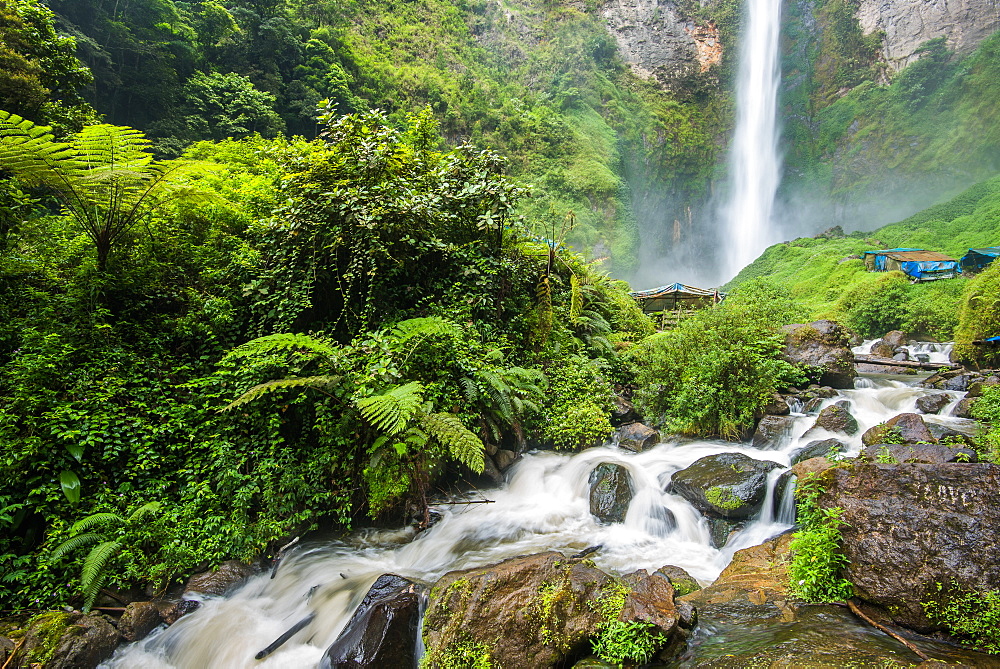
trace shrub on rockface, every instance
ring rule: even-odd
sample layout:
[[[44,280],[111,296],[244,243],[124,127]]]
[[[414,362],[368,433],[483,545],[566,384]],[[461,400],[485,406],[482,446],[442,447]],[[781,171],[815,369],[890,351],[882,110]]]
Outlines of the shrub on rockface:
[[[720,305],[704,310],[681,322],[677,328],[651,337],[636,348],[633,358],[637,366],[637,380],[640,385],[635,397],[636,406],[644,415],[661,423],[667,430],[692,435],[717,435],[734,439],[752,425],[756,414],[771,401],[776,390],[803,380],[800,371],[780,358],[785,340],[779,328],[801,316],[788,294],[764,279],[755,279],[741,286]]]

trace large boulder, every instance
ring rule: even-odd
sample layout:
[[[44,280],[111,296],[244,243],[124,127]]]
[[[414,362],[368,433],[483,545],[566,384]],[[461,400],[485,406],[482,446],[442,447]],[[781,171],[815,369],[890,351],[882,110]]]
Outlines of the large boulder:
[[[670,487],[671,491],[682,496],[703,513],[718,518],[740,520],[748,518],[758,512],[765,497],[768,473],[782,465],[771,461],[758,460],[739,453],[724,453],[701,458],[688,467],[672,474]]]
[[[615,619],[623,621],[638,620],[651,623],[653,633],[663,634],[669,647],[679,636],[678,627],[681,616],[674,604],[674,591],[669,579],[663,574],[640,571],[617,579],[596,568],[590,560],[568,559],[560,553],[553,551],[507,560],[495,565],[448,573],[437,582],[431,592],[423,626],[427,663],[437,667],[458,656],[465,659],[463,666],[474,666],[533,667],[563,666],[590,653],[590,641],[607,622],[600,606],[616,593],[626,590],[623,607]]]
[[[591,473],[589,480],[590,489],[589,500],[591,513],[603,523],[618,523],[623,522],[634,493],[630,476],[627,469],[622,465],[614,463],[600,463]]]
[[[617,394],[612,397],[613,405],[609,419],[612,426],[617,427],[626,424],[636,422],[641,420],[641,416],[636,411],[633,403],[629,400]]]
[[[925,633],[939,627],[926,616],[923,602],[938,601],[943,597],[936,584],[973,592],[993,591],[1000,580],[1000,554],[989,548],[1000,545],[1000,466],[989,464],[867,464],[857,464],[850,469],[838,468],[826,473],[827,487],[819,502],[825,508],[843,508],[842,551],[849,561],[843,575],[853,583],[857,597],[880,608],[885,618]]]
[[[829,320],[821,320],[806,324],[797,324],[784,326],[785,340],[784,359],[801,368],[821,370],[820,383],[837,388],[853,389],[853,381],[856,375],[854,364],[854,355],[850,348],[847,333],[839,324]]]
[[[936,441],[919,414],[909,413],[904,413],[896,416],[882,424],[877,425],[867,430],[862,436],[862,443],[866,446],[877,444],[900,442],[907,444],[926,443],[932,443]]]
[[[752,447],[762,449],[776,449],[780,446],[782,438],[788,435],[795,421],[793,417],[785,415],[766,415],[758,423],[752,439]]]
[[[841,400],[823,409],[819,414],[814,424],[804,433],[803,437],[809,437],[823,430],[850,435],[856,434],[859,428],[858,423],[849,410],[849,402]]]
[[[961,448],[952,447],[940,444],[924,443],[916,444],[874,444],[865,446],[861,454],[870,461],[881,461],[885,459],[890,459],[897,463],[945,464],[955,462],[978,462],[978,455],[973,449],[965,447]]]
[[[944,393],[934,393],[918,398],[915,403],[918,411],[925,414],[937,414],[952,401],[952,397]]]
[[[791,465],[816,457],[824,457],[831,454],[836,454],[844,451],[845,447],[844,443],[836,439],[830,438],[828,439],[811,441],[804,445],[795,449],[789,455]]]
[[[127,605],[122,615],[119,619],[117,627],[120,634],[126,641],[133,642],[144,638],[162,622],[158,608],[151,602],[133,602]]]
[[[660,442],[660,436],[658,431],[640,422],[633,422],[621,426],[616,429],[614,437],[614,441],[621,448],[635,452],[641,452],[651,448]]]
[[[377,668],[393,666],[406,667],[415,666],[420,616],[420,607],[423,588],[419,584],[394,574],[383,574],[373,584],[342,632],[326,652],[320,664],[320,669],[350,669]]]
[[[187,581],[184,593],[197,593],[218,596],[224,595],[230,590],[241,583],[253,573],[253,568],[236,560],[222,562],[216,569],[194,575]]]
[[[112,620],[106,616],[94,613],[89,614],[58,612],[49,612],[36,617],[30,622],[18,651],[10,666],[24,669],[43,666],[47,669],[94,669],[105,660],[111,657],[120,639],[119,634]]]

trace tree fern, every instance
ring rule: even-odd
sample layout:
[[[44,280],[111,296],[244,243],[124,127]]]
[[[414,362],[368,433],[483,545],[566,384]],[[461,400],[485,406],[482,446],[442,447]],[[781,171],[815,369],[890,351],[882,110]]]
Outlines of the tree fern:
[[[125,519],[121,516],[115,513],[109,512],[102,512],[92,514],[76,522],[71,528],[71,534],[77,534],[102,525],[106,525],[112,523],[120,525],[125,523]]]
[[[104,538],[102,534],[94,532],[78,534],[65,541],[54,549],[49,556],[49,560],[54,561],[67,554],[87,545],[101,541]]]
[[[405,343],[415,338],[423,338],[440,335],[454,335],[459,333],[459,328],[452,322],[442,318],[433,316],[405,320],[398,323],[391,329],[391,335],[400,343]]]
[[[88,612],[92,606],[107,576],[106,570],[109,562],[121,549],[122,545],[116,541],[106,541],[93,548],[85,560],[81,574],[81,590],[85,600],[83,611]]]
[[[481,440],[464,426],[461,421],[456,415],[444,412],[424,414],[421,417],[421,427],[443,445],[447,447],[452,457],[467,466],[476,473],[482,473],[485,467],[484,455],[485,449]]]
[[[537,335],[540,342],[544,344],[547,341],[552,329],[553,325],[552,292],[550,281],[548,276],[543,276],[536,286],[537,314]]]
[[[152,514],[156,514],[161,508],[161,503],[157,501],[151,501],[134,510],[128,517],[127,523],[132,523],[140,520],[144,517]]]
[[[422,402],[424,389],[421,383],[414,381],[391,389],[379,395],[359,399],[354,402],[364,418],[380,430],[389,434],[395,434],[402,431],[413,417]]]
[[[341,376],[323,375],[307,377],[292,377],[268,381],[254,386],[224,407],[219,410],[223,412],[248,403],[268,393],[289,388],[308,388],[321,389],[335,384],[341,380]]]
[[[507,384],[503,382],[498,374],[486,369],[482,369],[477,372],[477,376],[481,382],[485,392],[493,401],[493,408],[504,420],[509,422],[514,419],[510,398],[511,389]]]
[[[318,338],[304,334],[285,333],[269,335],[252,340],[232,350],[224,357],[223,361],[239,358],[244,358],[258,356],[295,349],[301,349],[324,357],[331,361],[335,360],[338,354],[337,348]]]

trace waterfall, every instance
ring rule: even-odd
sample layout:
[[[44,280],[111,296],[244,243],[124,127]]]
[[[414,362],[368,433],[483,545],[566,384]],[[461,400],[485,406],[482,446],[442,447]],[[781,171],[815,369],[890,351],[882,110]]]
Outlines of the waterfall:
[[[776,241],[772,218],[775,196],[779,184],[780,160],[778,153],[777,96],[780,71],[778,54],[780,29],[781,0],[747,0],[737,83],[737,120],[730,156],[730,177],[728,200],[722,208],[725,276],[731,278],[752,261],[770,244]]]

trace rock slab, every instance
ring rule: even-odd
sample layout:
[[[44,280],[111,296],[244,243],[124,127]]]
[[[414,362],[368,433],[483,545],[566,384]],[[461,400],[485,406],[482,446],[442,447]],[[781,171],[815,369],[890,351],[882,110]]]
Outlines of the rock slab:
[[[920,602],[938,598],[935,583],[945,583],[969,591],[993,590],[1000,581],[1000,555],[992,548],[1000,544],[1000,466],[989,464],[957,464],[856,465],[850,469],[832,469],[828,474],[828,488],[819,500],[822,507],[843,507],[842,550],[850,562],[844,574],[853,583],[858,597],[880,608],[891,621],[926,633],[938,627],[926,617]]]
[[[765,497],[768,472],[781,467],[777,462],[758,460],[739,453],[724,453],[701,458],[688,467],[673,474],[671,478],[671,491],[681,495],[700,511],[711,517],[738,520],[747,519],[759,510]]]

